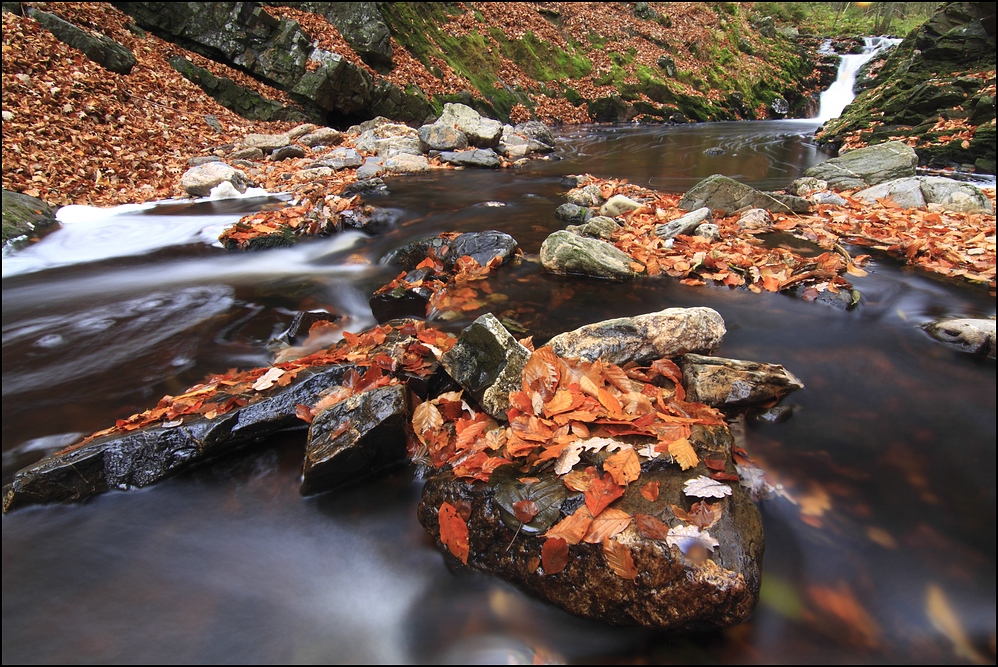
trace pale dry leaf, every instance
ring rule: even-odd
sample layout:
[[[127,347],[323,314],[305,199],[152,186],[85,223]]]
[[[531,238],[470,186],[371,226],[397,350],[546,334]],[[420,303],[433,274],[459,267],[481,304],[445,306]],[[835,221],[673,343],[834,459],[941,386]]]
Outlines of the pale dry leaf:
[[[706,531],[700,531],[695,525],[681,525],[681,526],[670,528],[665,541],[671,546],[677,546],[684,554],[688,554],[690,549],[694,546],[698,544],[713,552],[715,547],[719,547],[719,542],[715,539]]]
[[[275,367],[270,369],[253,384],[252,388],[256,391],[262,391],[270,388],[287,372],[283,369]]]
[[[695,478],[687,480],[684,484],[684,492],[686,495],[704,498],[708,497],[721,498],[732,495],[732,491],[731,487],[711,479],[703,474]]]
[[[693,447],[686,438],[681,438],[674,441],[669,444],[669,453],[680,466],[683,471],[698,465],[699,460]]]

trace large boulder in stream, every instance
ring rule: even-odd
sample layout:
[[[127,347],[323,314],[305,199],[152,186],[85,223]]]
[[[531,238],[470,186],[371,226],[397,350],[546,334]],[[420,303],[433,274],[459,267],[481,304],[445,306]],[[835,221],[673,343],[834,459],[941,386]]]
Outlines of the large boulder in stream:
[[[417,240],[409,243],[388,253],[382,261],[388,264],[398,265],[407,268],[414,268],[431,253],[442,261],[445,269],[449,271],[461,256],[469,256],[482,266],[486,265],[496,257],[500,257],[503,264],[513,258],[519,250],[518,242],[510,235],[496,230],[487,230],[478,232],[467,232],[459,234],[449,233]]]
[[[912,148],[900,141],[891,141],[851,151],[808,168],[803,175],[826,181],[829,187],[836,190],[856,190],[899,178],[915,176],[915,168],[918,163],[918,157]]]
[[[579,236],[568,231],[559,231],[549,235],[540,248],[540,259],[543,266],[548,272],[565,275],[576,275],[615,280],[623,280],[632,278],[636,275],[631,263],[635,261],[628,255],[609,243],[598,239]]]
[[[523,474],[515,464],[497,469],[487,483],[459,479],[447,471],[427,480],[418,511],[419,522],[440,544],[449,563],[496,575],[574,614],[618,625],[639,625],[664,630],[703,630],[727,627],[748,618],[758,598],[764,541],[759,511],[741,487],[713,482],[703,461],[709,458],[715,467],[724,466],[734,476],[731,454],[732,437],[725,426],[694,427],[688,441],[700,459],[699,466],[685,471],[661,457],[641,464],[640,480],[620,488],[622,495],[607,508],[591,507],[594,495],[571,489],[553,472]],[[455,512],[467,527],[467,553],[463,563],[445,544],[451,537]],[[594,485],[609,483],[609,474],[600,477],[592,459],[581,462],[571,474]],[[542,539],[557,523],[561,537]],[[689,524],[692,515],[702,515],[699,525]],[[715,493],[710,500],[690,494]]]
[[[996,323],[994,319],[954,318],[930,322],[923,327],[926,332],[935,339],[956,350],[988,357],[995,358],[996,354]]]
[[[570,358],[578,357],[591,361],[599,359],[606,363],[622,365],[630,361],[645,363],[664,357],[676,357],[687,353],[710,354],[718,348],[726,331],[723,319],[715,310],[705,307],[673,308],[632,317],[612,319],[590,324],[554,337],[547,344],[560,356]]]
[[[678,204],[678,208],[689,211],[693,211],[706,207],[719,216],[724,216],[755,208],[759,208],[778,213],[790,213],[792,208],[772,196],[727,177],[716,174],[701,181],[683,195]]]

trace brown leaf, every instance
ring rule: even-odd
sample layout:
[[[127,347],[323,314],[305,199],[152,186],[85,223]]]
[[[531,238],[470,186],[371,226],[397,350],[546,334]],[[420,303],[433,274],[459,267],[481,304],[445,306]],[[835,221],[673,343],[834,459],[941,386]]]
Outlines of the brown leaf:
[[[649,539],[661,540],[665,540],[669,531],[669,526],[654,516],[641,513],[634,515],[636,525],[641,535]]]
[[[546,539],[542,547],[542,562],[545,575],[551,575],[556,574],[564,570],[569,561],[569,548],[568,543],[563,539],[556,536]]]
[[[544,534],[544,537],[553,538],[557,537],[564,540],[569,544],[578,544],[586,534],[592,521],[592,516],[587,507],[583,504],[576,511],[553,526]]]
[[[523,390],[527,392],[536,391],[540,393],[546,402],[554,393],[560,378],[560,360],[550,347],[545,346],[533,352],[524,368],[522,375]]]
[[[602,478],[593,476],[595,477],[585,493],[585,503],[593,517],[598,516],[604,508],[624,494],[625,488],[613,482],[610,475],[606,474]]]
[[[469,533],[467,525],[454,506],[447,502],[443,502],[439,510],[438,519],[440,530],[440,539],[453,555],[459,559],[466,565],[469,554]]]
[[[721,503],[710,504],[704,501],[693,503],[689,512],[675,505],[671,505],[671,509],[677,518],[686,523],[697,526],[698,529],[703,530],[711,527],[719,521],[722,515],[723,509]]]
[[[660,488],[659,482],[656,481],[645,484],[641,489],[642,496],[650,502],[655,502],[659,496]]]
[[[583,540],[585,543],[597,544],[612,538],[625,529],[630,523],[632,517],[625,511],[613,508],[606,508],[592,522]]]
[[[538,514],[538,509],[534,501],[528,499],[524,499],[513,504],[514,514],[517,519],[522,523],[529,523]]]
[[[610,474],[616,484],[624,486],[640,477],[640,461],[633,447],[626,447],[607,458],[603,463],[603,469]]]
[[[636,579],[637,575],[637,569],[634,563],[630,550],[624,545],[612,539],[603,542],[603,553],[609,566],[613,572],[622,578],[632,580]]]

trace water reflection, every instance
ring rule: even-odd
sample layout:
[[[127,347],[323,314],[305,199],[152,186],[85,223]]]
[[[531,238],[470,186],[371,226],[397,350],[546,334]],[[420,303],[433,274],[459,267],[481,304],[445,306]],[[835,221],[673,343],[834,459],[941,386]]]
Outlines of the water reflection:
[[[404,211],[397,226],[381,237],[343,236],[280,251],[231,256],[198,244],[3,279],[3,480],[75,432],[90,432],[179,390],[210,372],[267,363],[266,341],[300,309],[321,308],[350,318],[354,330],[371,324],[365,297],[395,274],[378,260],[402,242],[441,231],[499,228],[518,237],[529,258],[500,272],[492,283],[505,311],[539,340],[587,322],[676,306],[708,305],[720,311],[729,329],[719,354],[785,364],[808,387],[787,399],[796,409],[788,423],[746,425],[743,444],[789,494],[760,502],[767,538],[762,601],[751,621],[725,632],[690,636],[665,635],[575,619],[484,575],[451,574],[415,520],[420,485],[404,472],[348,493],[303,500],[297,494],[304,436],[296,432],[140,492],[108,494],[82,506],[29,508],[3,517],[4,660],[12,662],[452,662],[531,661],[836,662],[993,661],[995,614],[995,363],[958,354],[930,340],[916,325],[937,315],[994,316],[994,299],[981,289],[931,278],[879,257],[856,283],[863,300],[849,313],[775,294],[684,286],[666,279],[631,283],[585,282],[545,275],[533,257],[547,233],[564,225],[552,213],[562,196],[561,174],[588,170],[680,191],[698,177],[680,170],[724,158],[730,176],[765,158],[755,183],[793,180],[816,154],[791,123],[677,128],[595,128],[565,144],[566,160],[535,164],[522,173],[452,172],[396,180],[378,202]],[[471,312],[441,325],[456,332],[479,313]],[[712,145],[726,150],[721,157],[701,152]]]

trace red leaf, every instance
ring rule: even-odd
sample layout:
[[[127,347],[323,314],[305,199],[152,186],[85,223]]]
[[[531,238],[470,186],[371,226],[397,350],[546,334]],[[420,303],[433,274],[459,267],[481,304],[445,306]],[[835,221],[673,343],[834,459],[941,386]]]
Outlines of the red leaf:
[[[591,475],[594,479],[585,493],[585,504],[594,518],[605,508],[611,503],[622,496],[625,492],[625,488],[615,483],[609,473],[605,474],[602,478],[595,476],[595,469]]]
[[[529,499],[524,499],[513,504],[514,514],[519,521],[523,523],[528,523],[533,520],[533,519],[539,511],[535,503]]]
[[[647,514],[638,513],[634,515],[635,523],[641,535],[649,539],[664,540],[668,534],[670,527],[655,517]]]
[[[440,530],[440,539],[453,555],[459,559],[466,565],[469,554],[469,531],[466,523],[459,514],[457,509],[451,504],[444,502],[439,509],[438,518]]]
[[[644,498],[651,502],[655,502],[659,496],[660,486],[659,482],[656,481],[645,484],[641,489],[641,493]]]
[[[306,405],[302,404],[296,404],[296,416],[310,425],[312,423],[313,417],[310,407]]]
[[[542,562],[545,575],[551,575],[556,574],[564,570],[569,561],[569,550],[568,543],[563,539],[557,537],[547,538],[542,547]]]

